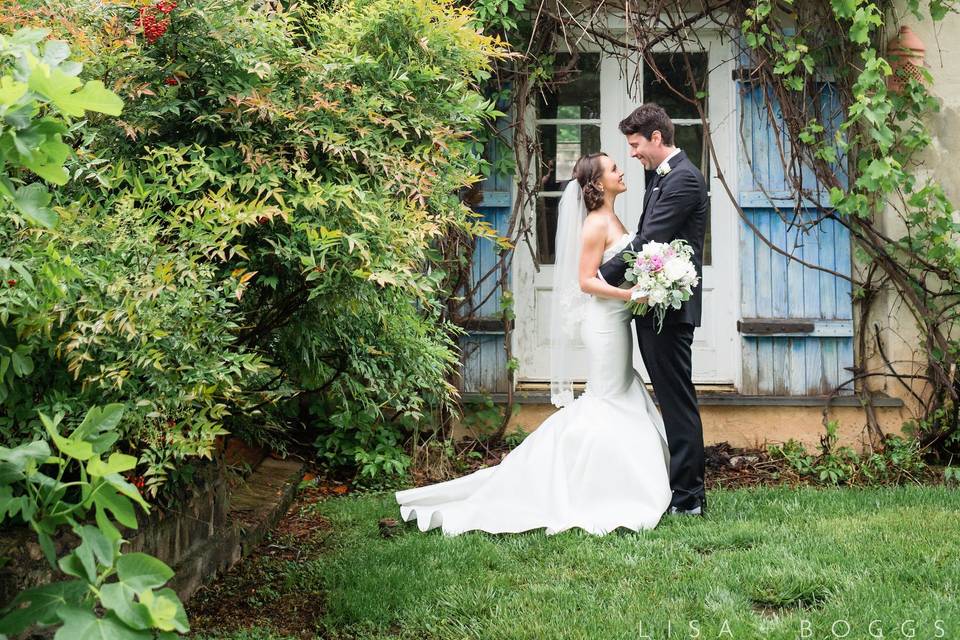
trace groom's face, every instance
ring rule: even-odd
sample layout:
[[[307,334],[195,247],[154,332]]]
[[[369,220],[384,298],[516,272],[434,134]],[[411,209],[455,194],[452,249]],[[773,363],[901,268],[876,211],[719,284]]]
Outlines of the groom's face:
[[[635,158],[641,162],[645,169],[651,170],[656,168],[662,161],[666,154],[662,142],[660,131],[652,131],[650,140],[639,133],[628,134],[626,138],[630,151],[630,157]]]

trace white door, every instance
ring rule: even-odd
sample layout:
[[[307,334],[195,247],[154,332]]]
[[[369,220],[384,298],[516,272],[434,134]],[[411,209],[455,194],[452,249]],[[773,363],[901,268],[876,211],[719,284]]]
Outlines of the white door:
[[[622,70],[622,60],[587,50],[577,56],[576,79],[537,99],[527,119],[535,123],[541,145],[540,172],[536,177],[541,187],[533,217],[535,229],[532,247],[539,259],[539,271],[526,245],[516,248],[513,287],[515,294],[516,325],[513,349],[519,360],[517,382],[541,382],[549,379],[549,338],[553,253],[557,206],[563,185],[570,179],[574,162],[582,155],[603,149],[624,171],[628,191],[618,198],[616,210],[628,230],[635,231],[642,209],[645,176],[640,162],[629,158],[624,136],[618,130],[619,121],[645,100],[663,105],[675,124],[676,143],[703,171],[711,191],[711,213],[705,249],[703,276],[703,326],[696,329],[693,347],[693,378],[698,384],[733,384],[738,370],[735,317],[739,292],[736,213],[711,169],[703,129],[695,107],[679,99],[647,69],[640,70],[641,83],[630,83],[632,69]],[[708,38],[705,51],[690,54],[695,72],[707,77],[709,130],[718,156],[728,175],[732,175],[734,140],[736,128],[729,47]],[[676,86],[688,86],[686,70],[679,56],[667,52],[654,54],[658,69]],[[583,345],[577,344],[576,353],[585,379],[586,368]],[[569,54],[559,53],[555,67],[560,68],[572,61]],[[634,363],[648,381],[638,350],[635,345]]]

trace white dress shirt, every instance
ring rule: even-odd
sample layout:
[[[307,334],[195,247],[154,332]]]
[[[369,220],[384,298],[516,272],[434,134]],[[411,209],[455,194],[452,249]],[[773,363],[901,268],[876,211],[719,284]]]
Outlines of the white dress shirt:
[[[669,166],[669,160],[680,152],[680,148],[676,147],[658,166],[656,170],[658,174],[663,175],[663,170]],[[666,170],[669,171],[669,169]]]

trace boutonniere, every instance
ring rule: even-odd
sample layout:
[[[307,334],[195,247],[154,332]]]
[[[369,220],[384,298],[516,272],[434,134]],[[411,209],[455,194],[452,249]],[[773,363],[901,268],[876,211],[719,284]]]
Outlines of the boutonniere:
[[[661,166],[656,169],[656,173],[661,177],[667,175],[671,170],[671,166],[667,163]]]

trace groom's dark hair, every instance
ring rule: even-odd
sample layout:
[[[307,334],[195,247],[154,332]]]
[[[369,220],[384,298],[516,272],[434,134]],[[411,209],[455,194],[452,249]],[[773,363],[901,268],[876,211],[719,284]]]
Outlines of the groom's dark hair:
[[[664,109],[655,103],[646,103],[637,108],[619,123],[619,129],[623,135],[639,134],[650,141],[653,131],[660,131],[664,145],[674,145],[674,125]]]

